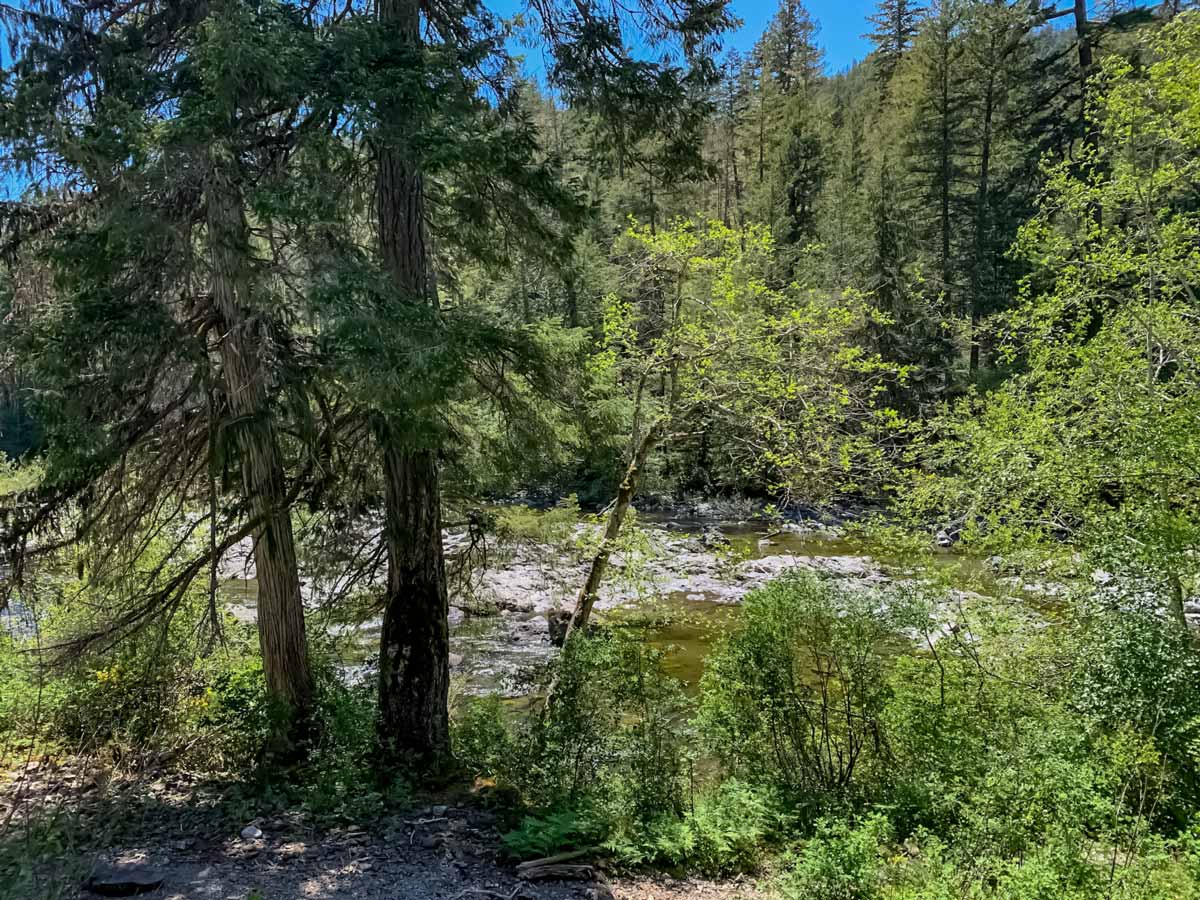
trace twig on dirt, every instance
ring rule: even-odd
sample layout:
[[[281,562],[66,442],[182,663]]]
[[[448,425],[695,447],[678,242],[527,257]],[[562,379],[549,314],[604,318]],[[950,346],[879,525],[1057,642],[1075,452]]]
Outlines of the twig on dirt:
[[[522,862],[516,866],[518,872],[566,862],[600,852],[602,848],[596,847],[591,847],[563,852],[548,857]]]
[[[469,895],[474,895],[498,898],[498,900],[514,900],[520,891],[522,886],[517,886],[511,893],[506,895],[499,892],[485,889],[473,888],[468,888],[455,895],[451,900],[461,900]]]
[[[409,825],[418,826],[439,822],[443,822],[448,821],[448,817],[444,816],[440,817],[437,817],[414,820],[410,821]]]

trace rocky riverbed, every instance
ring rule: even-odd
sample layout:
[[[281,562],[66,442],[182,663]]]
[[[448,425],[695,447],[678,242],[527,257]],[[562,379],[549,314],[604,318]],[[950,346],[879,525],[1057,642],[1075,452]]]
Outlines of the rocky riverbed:
[[[650,629],[650,638],[677,648],[671,665],[686,681],[698,678],[708,646],[727,618],[725,612],[753,590],[789,571],[805,570],[865,588],[882,585],[894,578],[887,566],[871,557],[833,525],[675,519],[664,516],[642,523],[635,550],[614,554],[596,605],[599,616],[618,609],[651,614],[664,622],[659,630]],[[526,690],[523,674],[549,660],[556,651],[550,637],[550,616],[572,605],[586,574],[596,526],[582,523],[552,543],[514,542],[492,548],[486,567],[476,567],[458,581],[451,596],[452,666],[461,690],[468,694],[496,692],[516,697]],[[229,607],[240,619],[251,620],[254,614],[253,564],[247,546],[237,548],[222,565]],[[348,677],[369,677],[380,625],[379,619],[335,626],[344,643]],[[446,533],[447,555],[452,557],[466,545],[466,535]],[[322,586],[309,585],[314,604]]]

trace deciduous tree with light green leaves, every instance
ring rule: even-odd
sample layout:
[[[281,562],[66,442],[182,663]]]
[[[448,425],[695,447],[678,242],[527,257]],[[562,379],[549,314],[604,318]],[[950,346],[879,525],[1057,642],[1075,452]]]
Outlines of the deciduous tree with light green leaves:
[[[875,482],[883,469],[884,451],[875,438],[880,429],[894,430],[898,418],[878,401],[888,384],[905,373],[863,348],[863,337],[872,312],[862,296],[852,292],[831,296],[772,286],[775,244],[765,225],[735,229],[719,223],[678,222],[671,230],[654,232],[636,224],[618,239],[615,254],[622,288],[606,298],[603,347],[592,361],[595,379],[626,405],[629,425],[626,473],[609,513],[604,537],[579,596],[570,627],[576,630],[587,622],[614,543],[655,448],[702,441],[717,433],[727,470],[769,484],[782,496],[819,500]]]
[[[1091,116],[1097,139],[1081,161],[1052,166],[1037,215],[1022,228],[1015,250],[1031,264],[1020,305],[1008,319],[1008,356],[1024,370],[993,394],[967,400],[937,425],[945,436],[926,459],[927,470],[907,498],[914,506],[958,516],[966,538],[991,546],[1037,543],[1083,549],[1095,565],[1152,589],[1179,621],[1200,574],[1200,397],[1200,207],[1200,16],[1184,13],[1143,44],[1144,65],[1112,56],[1097,77]]]

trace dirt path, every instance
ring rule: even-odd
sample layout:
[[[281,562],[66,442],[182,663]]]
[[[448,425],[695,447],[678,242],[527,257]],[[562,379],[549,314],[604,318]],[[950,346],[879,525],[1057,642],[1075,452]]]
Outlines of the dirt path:
[[[572,861],[592,868],[573,880],[523,880],[500,843],[497,816],[478,795],[462,794],[370,819],[359,824],[317,825],[296,811],[255,817],[261,803],[232,789],[177,775],[111,781],[100,785],[77,769],[42,769],[0,785],[0,898],[27,900],[92,900],[103,895],[86,888],[89,877],[119,881],[139,878],[162,884],[139,896],[156,900],[445,900],[676,900],[753,900],[761,896],[750,879],[720,883],[614,870],[598,858]]]
[[[317,831],[291,827],[286,821],[262,822],[263,836],[253,839],[222,835],[110,850],[97,856],[101,869],[105,863],[141,864],[164,879],[162,887],[142,896],[164,900],[293,900],[297,898],[353,898],[357,900],[486,900],[493,897],[502,900],[606,900],[667,900],[689,898],[724,900],[757,895],[750,883],[679,880],[659,875],[630,875],[606,871],[602,864],[594,867],[594,876],[574,881],[522,881],[514,865],[503,858],[491,813],[465,805],[425,808],[413,813],[382,818],[368,825]],[[80,898],[98,896],[85,889]]]

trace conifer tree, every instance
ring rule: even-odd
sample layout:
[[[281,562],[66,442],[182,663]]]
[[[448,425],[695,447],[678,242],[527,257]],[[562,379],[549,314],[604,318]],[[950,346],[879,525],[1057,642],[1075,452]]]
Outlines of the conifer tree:
[[[826,164],[823,139],[816,129],[811,117],[801,113],[794,116],[791,126],[791,132],[781,161],[784,183],[782,215],[777,226],[778,239],[781,243],[781,252],[793,256],[785,265],[789,275],[795,275],[795,254],[817,234],[817,206],[826,174]]]
[[[377,64],[372,105],[379,117],[371,137],[376,147],[377,242],[380,261],[389,278],[393,301],[428,329],[435,344],[445,345],[426,223],[426,173],[438,154],[439,112],[477,122],[492,115],[476,94],[473,72],[503,72],[502,37],[488,11],[472,2],[426,10],[418,0],[383,0],[375,20],[384,54]],[[384,533],[387,545],[388,572],[380,650],[380,729],[382,742],[396,762],[435,760],[448,750],[448,657],[447,600],[440,517],[439,436],[436,403],[425,410],[410,405],[402,389],[384,401],[375,422],[386,484]],[[608,147],[621,165],[636,157],[636,142],[647,132],[675,130],[669,148],[678,160],[698,159],[697,128],[702,125],[709,107],[692,101],[715,77],[709,40],[729,24],[722,4],[682,3],[665,25],[652,3],[640,11],[654,20],[662,41],[676,40],[685,48],[687,67],[637,59],[629,51],[618,10],[601,3],[554,4],[533,3],[538,25],[556,57],[549,76],[568,100],[612,123]],[[532,168],[532,160],[508,157],[499,176],[538,191],[521,172]],[[428,88],[433,73],[441,92]],[[498,76],[488,84],[494,88],[504,84]]]
[[[765,73],[785,96],[797,91],[811,89],[823,73],[823,52],[815,43],[818,27],[800,0],[781,0],[780,6],[762,39],[762,54]]]
[[[967,274],[969,344],[968,363],[971,374],[980,369],[982,345],[981,324],[985,316],[1005,307],[1018,275],[1005,260],[1006,251],[1015,238],[1018,224],[1031,211],[1032,191],[1025,179],[1037,163],[1026,136],[1026,122],[1033,112],[1022,102],[1032,77],[1026,43],[1029,21],[1026,11],[1001,3],[976,3],[965,9],[962,35],[965,107],[970,125],[968,129],[969,160],[963,175],[971,184],[970,211],[971,243],[966,262]]]
[[[875,13],[867,18],[875,28],[864,36],[874,45],[873,57],[875,61],[877,78],[884,89],[890,81],[901,59],[911,48],[919,27],[919,21],[926,10],[913,0],[881,0]]]
[[[277,418],[285,382],[288,318],[248,228],[251,193],[295,140],[293,129],[318,57],[305,22],[284,4],[225,1],[208,4],[48,3],[8,15],[16,40],[0,131],[42,223],[37,235],[9,227],[17,252],[43,259],[54,277],[53,301],[13,320],[12,343],[40,387],[39,415],[45,425],[46,475],[26,519],[5,536],[16,553],[28,549],[29,537],[55,515],[75,518],[76,539],[126,539],[175,527],[164,515],[171,504],[203,503],[208,551],[189,558],[181,538],[144,591],[113,612],[101,631],[80,635],[74,649],[110,645],[132,630],[170,618],[188,587],[240,538],[252,539],[258,584],[258,625],[267,687],[301,721],[313,695],[290,510],[298,488],[289,480]],[[215,485],[228,461],[240,472],[240,503],[226,513],[218,508]],[[106,552],[96,564],[101,577],[116,557]]]
[[[913,82],[908,86],[915,96],[902,98],[911,109],[905,153],[906,174],[925,212],[921,240],[935,289],[943,294],[953,303],[962,302],[957,265],[959,249],[956,238],[965,232],[959,226],[964,177],[965,107],[960,62],[963,50],[959,38],[960,14],[954,0],[943,0],[932,8],[924,23],[913,54]]]

